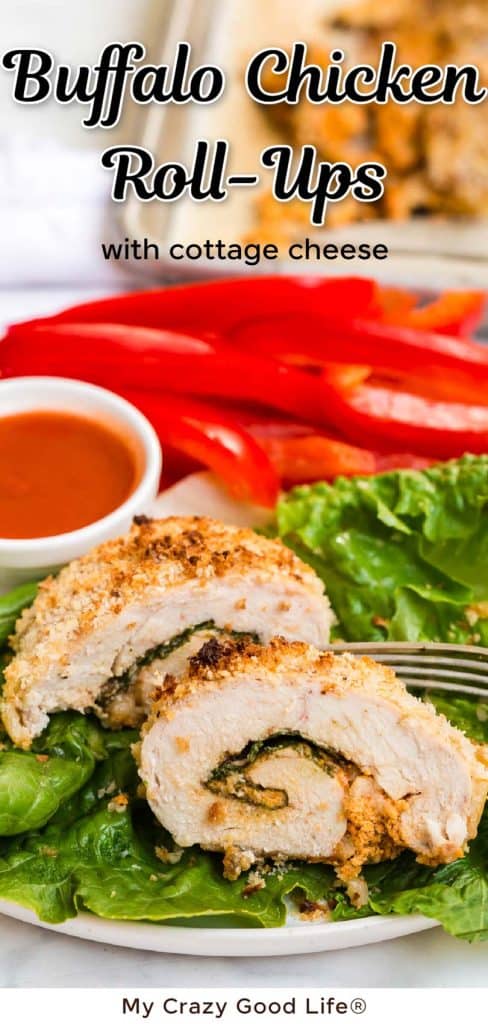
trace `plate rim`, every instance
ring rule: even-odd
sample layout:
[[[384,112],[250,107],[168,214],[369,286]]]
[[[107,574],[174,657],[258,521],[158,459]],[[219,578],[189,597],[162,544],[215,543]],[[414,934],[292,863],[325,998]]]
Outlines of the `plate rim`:
[[[257,957],[295,955],[344,949],[390,940],[441,926],[437,921],[419,914],[405,915],[376,915],[343,922],[312,923],[299,921],[275,928],[206,928],[104,918],[83,911],[59,925],[41,921],[35,912],[7,900],[0,900],[0,915],[53,932],[75,938],[116,946],[162,953],[211,957]]]

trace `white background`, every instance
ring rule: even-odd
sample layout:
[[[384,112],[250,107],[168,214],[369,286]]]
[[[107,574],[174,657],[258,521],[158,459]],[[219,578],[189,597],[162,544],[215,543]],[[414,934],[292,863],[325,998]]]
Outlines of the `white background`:
[[[326,982],[314,988],[300,989],[292,986],[288,978],[287,988],[278,992],[269,987],[251,988],[245,982],[234,989],[221,989],[215,981],[211,988],[190,990],[171,987],[159,991],[140,985],[134,989],[86,991],[29,990],[19,993],[11,988],[0,995],[0,1009],[6,1018],[36,1019],[37,1024],[64,1024],[67,1015],[72,1024],[83,1024],[88,1019],[103,1020],[104,1024],[147,1019],[152,1024],[160,1021],[191,1022],[203,1020],[221,1020],[223,1024],[271,1024],[285,1024],[290,1021],[317,1020],[361,1021],[365,1024],[409,1024],[413,1021],[443,1020],[443,1024],[458,1024],[459,1020],[484,1018],[487,990],[474,989],[469,992],[434,989],[427,992],[410,987],[399,990],[380,991],[372,987],[343,989],[331,986]]]
[[[5,918],[0,919],[0,986],[139,986],[188,985],[237,986],[247,984],[313,986],[481,986],[486,983],[487,946],[470,947],[446,936],[439,929],[419,935],[361,949],[290,958],[234,960],[178,957],[105,947],[43,931]],[[150,42],[153,31],[154,5],[147,0],[0,0],[0,51],[17,46],[38,45],[51,49],[62,62],[93,62],[103,44],[118,39],[138,38]],[[100,146],[100,134],[80,131],[80,110],[75,106],[61,108],[52,103],[32,108],[15,107],[10,98],[11,79],[6,71],[0,71],[0,157],[15,135],[35,146],[50,139],[93,150],[94,162]],[[24,288],[20,279],[2,290],[0,276],[0,324],[65,304],[81,296],[73,281],[69,291],[46,285]],[[6,264],[9,258],[9,240],[4,231],[1,248]],[[116,133],[110,133],[110,141],[116,141]],[[155,3],[160,15],[162,2]]]
[[[47,49],[60,61],[68,64],[93,63],[105,44],[116,41],[127,42],[135,39],[150,43],[166,0],[65,0],[0,0],[0,47],[2,54],[11,49],[30,46]],[[71,145],[100,148],[101,130],[80,130],[80,108],[75,104],[60,106],[49,100],[38,106],[13,105],[10,96],[13,73],[0,70],[0,130],[4,136],[11,133],[29,135],[34,139],[54,135]],[[110,130],[110,144],[119,142],[123,129]]]

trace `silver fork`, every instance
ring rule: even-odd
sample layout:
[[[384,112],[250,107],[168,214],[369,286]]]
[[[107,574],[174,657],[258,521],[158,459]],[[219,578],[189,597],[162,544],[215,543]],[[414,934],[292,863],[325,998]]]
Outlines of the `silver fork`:
[[[431,643],[389,642],[382,643],[371,642],[367,643],[339,643],[329,645],[327,649],[334,653],[348,652],[357,655],[367,655],[377,661],[393,668],[400,679],[409,687],[453,692],[461,696],[470,695],[482,697],[488,701],[488,648],[463,645]]]

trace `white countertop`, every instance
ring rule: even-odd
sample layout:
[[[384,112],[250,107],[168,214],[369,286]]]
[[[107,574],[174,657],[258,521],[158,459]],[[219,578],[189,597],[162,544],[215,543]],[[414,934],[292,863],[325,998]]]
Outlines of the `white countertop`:
[[[487,950],[485,945],[469,947],[435,929],[419,935],[350,950],[290,957],[264,958],[213,958],[166,955],[106,946],[71,938],[0,917],[0,987],[128,987],[239,987],[243,986],[346,987],[482,987],[486,985]]]
[[[351,986],[482,986],[486,984],[487,947],[471,947],[444,935],[440,929],[382,944],[344,951],[287,958],[239,959],[170,956],[105,946],[62,936],[0,916],[0,987],[105,986],[228,986],[250,985]],[[149,0],[135,4],[130,0],[86,0],[82,5],[64,0],[25,0],[18,4],[2,4],[0,11],[0,35],[3,52],[11,46],[41,45],[55,51],[60,60],[90,62],[102,43],[116,39],[144,37],[148,30]],[[75,107],[61,108],[49,103],[38,109],[13,107],[2,75],[0,114],[4,134],[54,135],[59,141],[77,145],[98,145],[95,135],[87,133],[82,137],[78,128],[79,112]],[[10,289],[2,294],[0,281],[0,324],[46,311],[83,298],[72,291]]]

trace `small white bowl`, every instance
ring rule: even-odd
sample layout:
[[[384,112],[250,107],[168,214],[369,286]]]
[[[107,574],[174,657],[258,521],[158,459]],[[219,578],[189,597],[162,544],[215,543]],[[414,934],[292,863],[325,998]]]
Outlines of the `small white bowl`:
[[[95,545],[124,533],[128,530],[134,515],[148,513],[158,492],[162,461],[161,448],[156,433],[146,418],[131,404],[108,390],[76,380],[50,377],[24,377],[0,381],[0,417],[40,410],[61,411],[83,415],[100,420],[132,437],[142,454],[142,471],[139,483],[127,500],[107,516],[75,531],[36,539],[18,539],[0,538],[0,592],[26,581],[40,578],[69,561],[85,553]]]

